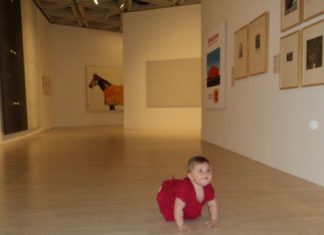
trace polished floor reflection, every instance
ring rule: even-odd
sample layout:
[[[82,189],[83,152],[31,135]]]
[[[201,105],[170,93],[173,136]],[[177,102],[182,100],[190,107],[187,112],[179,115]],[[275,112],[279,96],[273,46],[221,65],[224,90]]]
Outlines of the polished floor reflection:
[[[55,129],[0,146],[0,235],[7,235],[73,235],[142,235],[179,234],[174,224],[165,222],[159,213],[155,200],[156,194],[162,180],[173,177],[181,178],[185,176],[185,163],[192,155],[203,154],[211,160],[214,174],[213,179],[217,194],[220,211],[219,228],[209,229],[202,224],[207,217],[207,210],[201,218],[189,222],[194,234],[202,235],[207,234],[245,235],[276,234],[324,234],[324,188],[318,186],[276,170],[205,142],[200,141],[198,131],[148,131],[126,130],[116,127],[85,128]]]

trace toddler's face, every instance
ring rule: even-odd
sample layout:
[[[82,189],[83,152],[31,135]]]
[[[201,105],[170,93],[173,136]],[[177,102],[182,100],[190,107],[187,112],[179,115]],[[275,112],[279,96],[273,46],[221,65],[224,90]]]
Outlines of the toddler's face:
[[[210,167],[208,163],[200,163],[202,164],[198,164],[194,165],[193,169],[188,173],[188,176],[193,182],[194,183],[202,187],[206,186],[207,184],[211,183],[212,177],[212,173]]]

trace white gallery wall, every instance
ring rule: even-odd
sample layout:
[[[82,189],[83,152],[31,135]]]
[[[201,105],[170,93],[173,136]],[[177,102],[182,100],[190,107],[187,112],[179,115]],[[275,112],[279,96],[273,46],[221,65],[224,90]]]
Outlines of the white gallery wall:
[[[324,173],[323,169],[324,163],[324,111],[323,107],[324,93],[324,86],[318,86],[279,90],[279,74],[273,73],[273,56],[280,53],[280,37],[292,31],[281,33],[280,28],[280,1],[266,0],[202,0],[202,43],[206,40],[205,35],[209,32],[223,20],[227,19],[227,58],[226,62],[227,84],[227,100],[225,109],[202,109],[202,138],[207,141],[253,159],[315,183],[324,186]],[[245,79],[237,80],[232,85],[232,77],[231,73],[234,62],[233,41],[234,32],[242,27],[266,11],[270,13],[269,30],[269,68],[267,73],[249,77]],[[309,129],[309,123],[312,119],[319,122],[319,128],[315,130]],[[321,16],[297,27],[299,29],[324,17]]]
[[[51,37],[51,29],[50,25],[47,20],[41,12],[37,8],[37,17],[38,21],[37,28],[37,32],[39,40],[36,47],[38,48],[38,57],[40,58],[38,62],[39,75],[39,79],[38,83],[40,86],[40,99],[39,103],[41,104],[41,108],[40,125],[42,130],[49,129],[53,127],[53,102],[52,98],[53,88],[53,63],[52,48],[50,47]],[[44,92],[43,81],[44,76],[49,78],[48,88],[47,86],[48,92],[46,93]]]
[[[4,143],[13,140],[22,138],[33,133],[52,128],[52,97],[48,95],[43,94],[42,89],[42,76],[46,75],[51,77],[52,73],[51,64],[51,49],[49,44],[51,40],[51,36],[50,25],[42,14],[37,8],[37,7],[28,0],[21,0],[21,6],[23,37],[24,59],[26,94],[28,124],[29,130],[20,132],[14,134],[6,135],[1,134],[0,143]],[[0,125],[0,131],[2,134],[2,125]]]
[[[146,61],[165,61],[175,59],[200,58],[201,54],[200,43],[201,45],[200,5],[195,5],[158,9],[155,10],[125,13],[123,17],[124,73],[125,95],[124,128],[165,129],[200,129],[201,125],[201,107],[179,108],[148,108],[146,105]],[[164,95],[168,96],[168,90],[166,90]]]
[[[123,67],[122,54],[122,35],[118,33],[88,29],[58,25],[52,25],[52,40],[53,44],[51,45],[53,56],[53,103],[54,127],[75,126],[115,125],[123,125],[123,112],[91,112],[87,110],[87,102],[86,91],[87,87],[86,80],[86,65],[112,67]]]

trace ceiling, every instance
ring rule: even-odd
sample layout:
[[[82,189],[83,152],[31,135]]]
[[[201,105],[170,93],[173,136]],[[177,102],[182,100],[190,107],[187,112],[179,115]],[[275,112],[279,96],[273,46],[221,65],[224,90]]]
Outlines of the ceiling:
[[[33,0],[37,6],[42,12],[50,23],[95,29],[116,32],[122,32],[122,19],[121,14],[128,12],[146,10],[167,7],[173,7],[181,5],[187,5],[200,3],[202,0],[98,0],[98,5],[94,4],[94,0]]]

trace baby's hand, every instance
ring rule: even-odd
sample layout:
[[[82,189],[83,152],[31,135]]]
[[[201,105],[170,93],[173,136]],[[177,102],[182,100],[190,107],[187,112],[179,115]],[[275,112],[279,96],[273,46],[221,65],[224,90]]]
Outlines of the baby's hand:
[[[190,233],[191,231],[191,230],[186,224],[182,224],[184,225],[178,226],[180,232]]]
[[[212,227],[217,227],[218,225],[217,220],[208,220],[210,221],[206,221],[205,224],[209,226],[207,227],[214,228]]]

